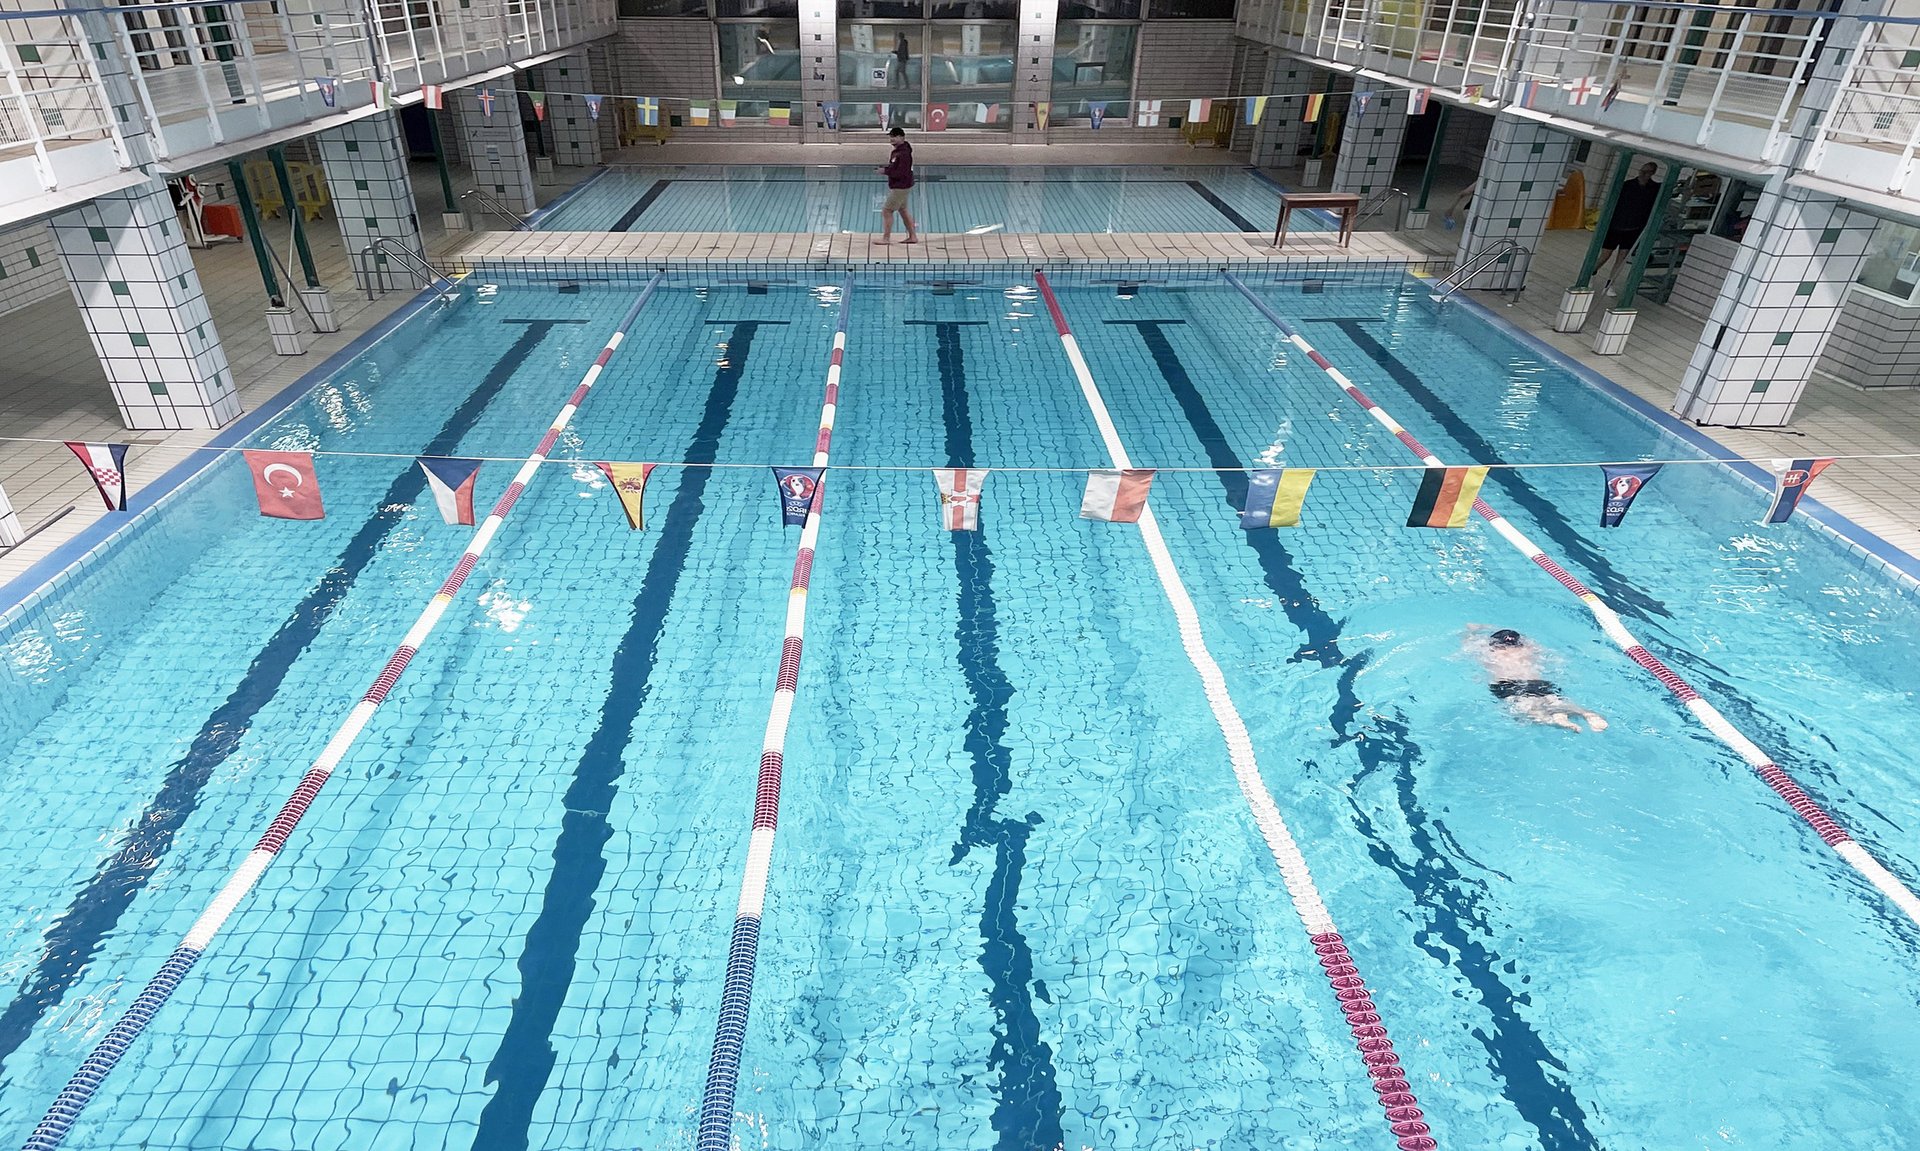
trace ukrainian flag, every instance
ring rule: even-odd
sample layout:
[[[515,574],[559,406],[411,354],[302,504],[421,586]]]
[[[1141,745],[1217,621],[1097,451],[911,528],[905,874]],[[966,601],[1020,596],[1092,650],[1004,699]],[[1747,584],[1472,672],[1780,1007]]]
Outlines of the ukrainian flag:
[[[1307,491],[1315,473],[1315,468],[1257,470],[1250,473],[1246,505],[1241,517],[1241,526],[1248,530],[1297,526]]]

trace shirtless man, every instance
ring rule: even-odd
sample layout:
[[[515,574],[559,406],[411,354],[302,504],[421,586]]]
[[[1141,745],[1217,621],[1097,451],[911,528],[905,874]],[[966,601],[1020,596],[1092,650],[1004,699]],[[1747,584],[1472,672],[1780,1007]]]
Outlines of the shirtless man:
[[[1495,630],[1483,640],[1478,639],[1484,625],[1469,625],[1469,644],[1490,676],[1489,690],[1518,716],[1533,722],[1558,726],[1574,731],[1582,731],[1574,717],[1584,718],[1590,730],[1596,732],[1607,729],[1607,721],[1598,714],[1580,707],[1563,697],[1556,685],[1542,677],[1538,647],[1512,629]]]

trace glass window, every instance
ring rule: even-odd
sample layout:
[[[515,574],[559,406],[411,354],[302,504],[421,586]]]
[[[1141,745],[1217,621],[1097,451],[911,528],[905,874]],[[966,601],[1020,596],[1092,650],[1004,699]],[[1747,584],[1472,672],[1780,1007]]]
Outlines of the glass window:
[[[708,15],[708,0],[619,0],[618,13],[621,18],[642,17],[704,17]]]
[[[721,17],[768,18],[784,17],[798,19],[798,0],[717,0],[717,15]]]
[[[894,19],[919,20],[924,16],[922,0],[840,0],[838,7],[839,18],[843,21],[852,20],[877,20]]]
[[[1084,20],[1139,20],[1141,13],[1141,0],[1062,0],[1058,8],[1059,21]]]
[[[930,29],[927,58],[929,103],[948,105],[948,126],[952,128],[1010,128],[1012,117],[1011,101],[1017,31],[1014,24],[971,22],[935,22]]]
[[[1149,0],[1147,16],[1151,19],[1215,19],[1232,20],[1235,14],[1234,0]]]
[[[839,28],[838,62],[842,129],[919,126],[921,116],[924,24],[915,21],[842,23]],[[889,105],[890,123],[881,124],[879,105]]]
[[[1125,101],[1130,100],[1137,26],[1061,22],[1056,31],[1052,97],[1057,107],[1084,101]]]
[[[717,25],[722,84],[720,98],[743,101],[758,106],[757,114],[744,105],[739,114],[743,117],[764,116],[766,101],[798,101],[801,91],[801,67],[798,20],[722,23]]]
[[[994,20],[1015,21],[1018,17],[1018,0],[932,0],[931,15],[936,21],[944,19],[973,21],[982,20]]]
[[[1876,229],[1865,261],[1857,278],[1859,284],[1890,295],[1904,301],[1912,298],[1916,284],[1920,284],[1920,228],[1883,220]]]

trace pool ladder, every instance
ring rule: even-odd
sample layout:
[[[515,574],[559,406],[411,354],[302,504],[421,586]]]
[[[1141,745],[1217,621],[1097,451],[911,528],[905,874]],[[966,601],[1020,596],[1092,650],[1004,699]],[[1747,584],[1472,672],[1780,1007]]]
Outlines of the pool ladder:
[[[501,200],[480,188],[475,188],[462,193],[461,199],[473,199],[485,210],[510,222],[513,230],[525,230],[528,225],[528,220],[514,212]]]
[[[451,286],[453,281],[435,269],[425,256],[388,237],[379,237],[360,251],[368,299],[373,300],[385,287],[376,288],[384,272],[378,257],[382,255],[419,279],[422,289],[444,280]]]
[[[1383,214],[1389,205],[1398,200],[1398,210],[1393,228],[1394,232],[1403,230],[1410,207],[1410,193],[1397,188],[1389,187],[1372,195],[1363,203],[1354,225],[1356,231],[1372,217]]]
[[[1509,269],[1510,286],[1504,290],[1509,293],[1508,306],[1513,306],[1522,291],[1532,256],[1531,250],[1511,239],[1500,239],[1489,247],[1474,255],[1439,282],[1430,298],[1436,303],[1442,303],[1476,276],[1491,269],[1496,264],[1513,262],[1518,257],[1517,280],[1512,280],[1516,270]]]

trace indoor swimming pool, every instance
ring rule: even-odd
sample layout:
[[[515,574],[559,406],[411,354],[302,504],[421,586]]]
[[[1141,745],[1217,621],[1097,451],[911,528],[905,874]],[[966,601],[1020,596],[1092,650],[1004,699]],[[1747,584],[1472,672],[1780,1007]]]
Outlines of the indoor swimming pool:
[[[1055,274],[1063,340],[1036,279],[729,282],[725,273],[622,284],[463,281],[268,422],[245,445],[316,452],[325,520],[262,519],[240,457],[219,458],[60,583],[0,619],[5,1011],[0,1011],[0,1120],[21,1140],[240,864],[475,534],[440,521],[415,456],[484,458],[475,503],[485,514],[635,303],[638,317],[464,587],[259,884],[72,1124],[73,1149],[693,1148],[709,1072],[801,528],[783,526],[770,468],[810,462],[837,325],[846,343],[732,1130],[739,1147],[1229,1149],[1394,1146],[1367,1069],[1244,789],[1141,526],[1080,518],[1088,470],[1113,467],[1112,443],[1154,476],[1148,505],[1270,792],[1359,971],[1440,1148],[1899,1147],[1920,1122],[1920,931],[1596,626],[1588,608],[1487,528],[1407,529],[1419,462],[1274,325],[1269,309],[1447,463],[1570,466],[1494,468],[1481,494],[1765,750],[1900,881],[1918,882],[1914,594],[1805,517],[1763,528],[1764,489],[1461,305],[1437,311],[1414,278],[1246,279],[1247,295],[1218,276],[1121,284]],[[1465,641],[1471,626],[1518,629],[1547,651],[1542,675],[1610,725],[1578,734],[1515,720]],[[1247,468],[1318,467],[1298,528],[1243,530]],[[611,173],[542,222],[604,229],[667,176]],[[1671,460],[1616,530],[1599,529],[1600,461]],[[946,531],[930,468],[987,468],[977,533]],[[813,221],[814,184],[797,169],[742,212],[787,231]],[[642,531],[631,531],[596,461],[654,461]],[[945,207],[931,184],[928,228],[1008,218],[1014,193]],[[629,226],[655,227],[737,188],[664,190]],[[858,228],[871,187],[824,181],[819,221]]]

